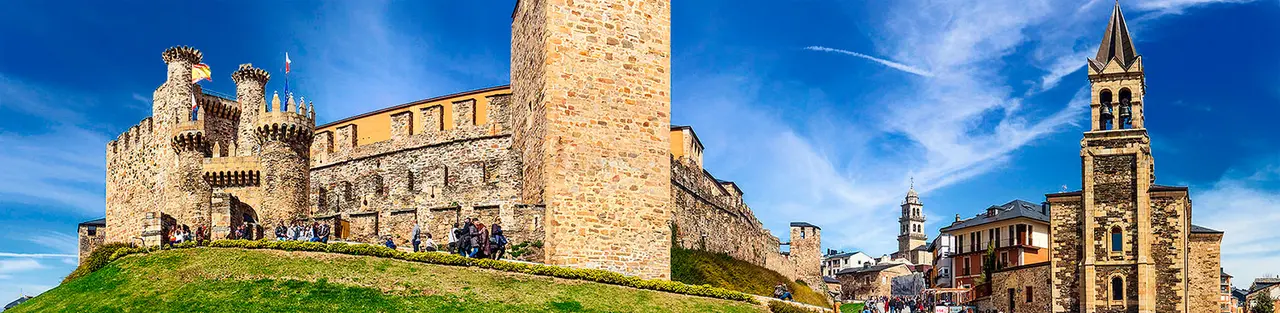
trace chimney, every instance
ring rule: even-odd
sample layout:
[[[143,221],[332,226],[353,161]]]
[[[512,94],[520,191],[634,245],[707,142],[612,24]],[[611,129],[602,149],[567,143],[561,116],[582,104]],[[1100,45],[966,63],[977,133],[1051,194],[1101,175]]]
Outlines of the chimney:
[[[1041,210],[1042,214],[1047,215],[1045,216],[1049,215],[1049,209],[1050,207],[1048,202],[1046,201],[1041,203]]]
[[[961,217],[960,214],[956,214],[955,217],[955,222],[959,222],[961,221]]]

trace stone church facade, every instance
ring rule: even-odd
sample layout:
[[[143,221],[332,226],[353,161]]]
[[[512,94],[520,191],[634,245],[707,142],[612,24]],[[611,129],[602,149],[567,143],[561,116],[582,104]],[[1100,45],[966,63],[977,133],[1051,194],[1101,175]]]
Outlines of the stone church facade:
[[[476,90],[411,102],[317,126],[315,105],[290,97],[268,101],[264,88],[271,75],[246,63],[231,75],[237,86],[234,97],[206,91],[190,81],[192,66],[201,62],[202,52],[188,47],[172,47],[161,55],[168,66],[168,78],[154,93],[153,114],[107,145],[107,197],[105,222],[92,229],[103,240],[85,240],[84,252],[101,242],[123,242],[156,246],[172,228],[207,229],[209,238],[226,238],[232,226],[250,224],[256,239],[280,224],[301,221],[332,224],[335,238],[356,242],[373,242],[387,235],[403,243],[416,222],[441,245],[453,224],[472,217],[487,225],[501,224],[513,243],[541,243],[533,261],[572,267],[603,269],[646,278],[669,278],[671,246],[723,253],[820,286],[820,228],[804,222],[791,223],[789,243],[770,234],[742,199],[743,192],[736,183],[716,178],[702,166],[702,145],[691,127],[670,125],[670,1],[654,1],[625,4],[520,0],[512,15],[511,85]],[[791,245],[789,253],[780,252],[780,245]]]
[[[1187,188],[1156,184],[1149,136],[1145,127],[1145,79],[1142,56],[1136,53],[1120,8],[1117,3],[1096,57],[1088,61],[1088,77],[1091,84],[1090,127],[1081,141],[1082,190],[1046,195],[1051,211],[1051,254],[1049,266],[1053,312],[1216,312],[1220,266],[1220,243],[1223,233],[1191,224],[1192,207]]]

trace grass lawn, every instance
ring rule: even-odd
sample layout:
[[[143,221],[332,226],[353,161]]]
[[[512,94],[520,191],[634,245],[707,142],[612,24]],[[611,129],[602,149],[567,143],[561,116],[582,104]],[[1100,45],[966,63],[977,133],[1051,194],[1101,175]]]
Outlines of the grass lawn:
[[[667,293],[594,283],[488,270],[417,263],[381,258],[322,253],[208,248],[192,248],[125,257],[90,275],[61,285],[15,308],[11,312],[106,312],[129,311],[165,312],[450,312],[763,312],[763,308],[747,303]]]
[[[777,272],[740,260],[735,259],[725,254],[712,253],[698,250],[692,250],[673,248],[671,260],[672,274],[672,280],[694,285],[708,284],[712,286],[758,295],[772,296],[774,287],[778,283],[785,283],[792,292],[796,301],[823,307],[828,307],[826,296],[820,294],[809,287],[788,279]]]

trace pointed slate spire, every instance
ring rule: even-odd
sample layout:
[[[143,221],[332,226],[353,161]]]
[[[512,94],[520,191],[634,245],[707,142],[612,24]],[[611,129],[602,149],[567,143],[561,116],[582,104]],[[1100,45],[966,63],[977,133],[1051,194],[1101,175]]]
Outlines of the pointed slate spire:
[[[1128,68],[1138,56],[1135,49],[1119,4],[1117,0],[1114,7],[1111,18],[1108,24],[1104,37],[1101,42],[1097,55],[1093,61],[1098,69],[1102,69],[1110,62],[1117,59],[1122,67]]]

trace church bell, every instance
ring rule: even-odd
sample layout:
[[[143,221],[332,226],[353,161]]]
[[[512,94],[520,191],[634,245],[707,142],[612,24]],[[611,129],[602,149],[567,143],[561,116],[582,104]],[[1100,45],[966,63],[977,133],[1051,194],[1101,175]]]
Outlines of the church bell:
[[[1112,110],[1112,106],[1108,103],[1102,106],[1100,116],[1101,120],[1108,121],[1113,119],[1114,117]]]
[[[1121,119],[1126,121],[1131,119],[1132,115],[1132,112],[1131,105],[1128,105],[1128,103],[1125,103],[1120,106],[1119,112],[1120,110],[1119,115]]]

